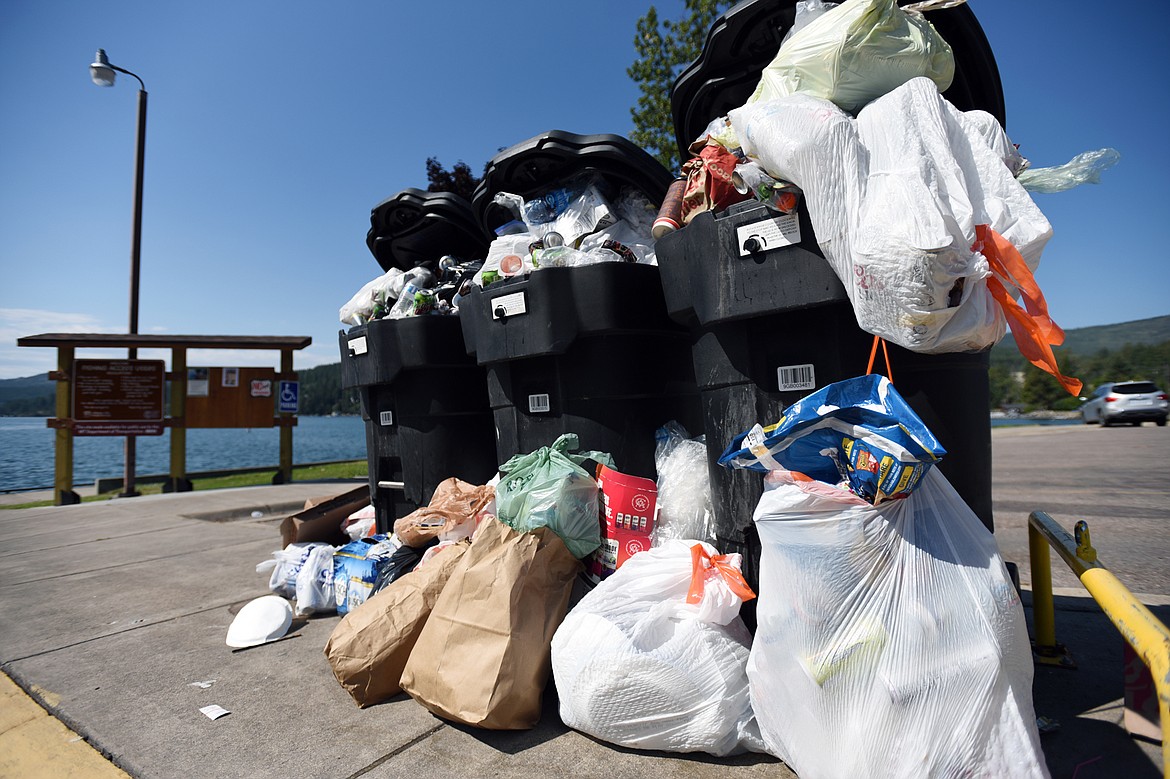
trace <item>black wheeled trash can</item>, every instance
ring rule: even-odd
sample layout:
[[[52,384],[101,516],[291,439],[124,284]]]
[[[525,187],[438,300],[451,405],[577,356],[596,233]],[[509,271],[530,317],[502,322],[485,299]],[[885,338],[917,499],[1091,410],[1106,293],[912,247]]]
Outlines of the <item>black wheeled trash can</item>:
[[[619,471],[654,478],[655,430],[673,418],[688,426],[699,424],[699,403],[692,370],[690,334],[667,314],[657,266],[625,262],[604,262],[576,267],[547,267],[474,289],[459,306],[466,349],[487,371],[489,396],[495,423],[499,461],[549,445],[563,432],[577,433],[582,449],[612,453]],[[613,190],[632,185],[658,207],[673,177],[642,149],[619,135],[581,135],[551,130],[501,152],[491,161],[472,202],[488,236],[513,217],[492,201],[497,193],[508,192],[530,200],[583,172],[597,172]]]
[[[366,432],[370,493],[379,532],[390,532],[395,519],[428,504],[437,484],[453,476],[478,485],[490,480],[496,469],[495,437],[484,369],[466,354],[458,315],[424,315],[395,319],[380,319],[339,332],[342,387],[359,389]],[[435,269],[440,258],[447,255],[465,260],[482,259],[487,247],[469,202],[458,195],[406,189],[373,208],[367,245],[385,271],[393,267],[406,270],[419,266]]]
[[[716,462],[733,436],[758,423],[775,422],[790,403],[826,385],[865,373],[874,337],[858,328],[846,291],[821,253],[803,202],[798,213],[786,216],[752,200],[717,213],[700,213],[685,227],[657,241],[657,251],[668,310],[676,320],[687,325],[695,337],[693,360],[701,396],[718,540],[723,550],[745,553],[745,576],[754,587],[758,580],[759,545],[751,519],[763,489],[759,474],[720,467]],[[993,527],[991,492],[991,452],[987,353],[924,355],[889,345],[892,382],[949,451],[939,468],[990,531]],[[672,91],[672,108],[679,147],[684,152],[712,120],[745,103],[794,19],[795,0],[747,0],[730,9],[713,25],[700,57],[681,74]],[[926,14],[955,52],[955,82],[944,95],[961,110],[984,109],[1003,122],[1003,94],[992,51],[970,8],[962,6]],[[781,235],[792,244],[763,248],[751,236]],[[886,371],[880,350],[874,370]]]

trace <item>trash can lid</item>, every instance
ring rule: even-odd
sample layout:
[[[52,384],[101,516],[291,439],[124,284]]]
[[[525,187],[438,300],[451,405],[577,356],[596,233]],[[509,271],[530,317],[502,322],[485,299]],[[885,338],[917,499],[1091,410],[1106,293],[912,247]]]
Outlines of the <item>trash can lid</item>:
[[[743,104],[754,91],[763,70],[775,57],[783,38],[794,22],[796,0],[744,0],[725,12],[711,27],[699,57],[682,71],[672,88],[671,107],[677,142],[682,160],[689,157],[688,149],[712,120]],[[955,73],[952,85],[943,95],[961,111],[981,109],[990,113],[1003,125],[1005,121],[1005,107],[1001,81],[993,53],[983,31],[971,9],[965,5],[926,12],[925,16],[954,51]]]
[[[377,205],[371,211],[371,227],[367,234],[367,246],[384,271],[394,267],[405,270],[427,263],[433,264],[443,255],[451,255],[464,260],[482,259],[486,254],[489,243],[485,241],[470,203],[462,196],[448,192],[430,192],[408,187]]]
[[[612,134],[581,135],[559,130],[551,130],[512,146],[497,154],[488,164],[483,177],[472,198],[472,206],[482,230],[489,240],[495,238],[495,229],[512,220],[512,213],[492,203],[495,194],[506,192],[518,195],[527,200],[534,198],[579,172],[596,171],[614,186],[633,185],[657,205],[663,198],[673,179],[672,174],[643,149],[624,137]]]

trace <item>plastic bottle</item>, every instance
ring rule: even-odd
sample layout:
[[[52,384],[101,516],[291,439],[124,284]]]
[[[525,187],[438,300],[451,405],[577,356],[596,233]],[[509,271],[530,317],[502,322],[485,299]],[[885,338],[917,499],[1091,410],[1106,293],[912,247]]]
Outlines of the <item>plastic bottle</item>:
[[[388,314],[388,318],[395,319],[405,318],[414,314],[414,304],[415,294],[423,288],[418,286],[412,281],[408,281],[405,285],[401,294]]]
[[[525,222],[530,225],[547,223],[553,220],[565,211],[570,201],[575,197],[576,193],[567,188],[562,188],[548,191],[542,196],[526,202],[523,207],[523,217]]]

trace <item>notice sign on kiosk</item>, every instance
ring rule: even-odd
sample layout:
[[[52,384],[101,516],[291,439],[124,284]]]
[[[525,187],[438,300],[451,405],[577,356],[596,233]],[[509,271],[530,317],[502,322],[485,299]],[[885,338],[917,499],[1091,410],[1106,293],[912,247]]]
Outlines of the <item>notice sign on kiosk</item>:
[[[184,415],[186,428],[269,428],[275,425],[278,399],[283,412],[285,404],[283,398],[276,398],[278,376],[272,368],[254,367],[208,367],[188,369],[187,389]]]
[[[76,360],[72,380],[72,404],[73,434],[80,436],[136,436],[161,435],[164,431],[164,402],[165,366],[163,360]]]

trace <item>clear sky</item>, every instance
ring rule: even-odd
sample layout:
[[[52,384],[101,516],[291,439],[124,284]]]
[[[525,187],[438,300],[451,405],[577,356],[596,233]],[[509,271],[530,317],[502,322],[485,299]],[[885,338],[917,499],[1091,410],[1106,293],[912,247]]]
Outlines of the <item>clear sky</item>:
[[[364,245],[371,206],[409,186],[426,188],[424,159],[436,155],[447,167],[463,159],[477,172],[496,151],[549,129],[629,134],[636,89],[627,76],[636,21],[649,5],[629,0],[474,2],[206,0],[202,2],[1,0],[0,40],[9,71],[0,82],[0,379],[35,374],[55,367],[53,349],[16,348],[16,337],[47,332],[126,332],[137,81],[122,75],[112,90],[92,85],[87,68],[97,49],[144,79],[149,94],[139,330],[143,333],[309,335],[314,343],[295,357],[298,369],[339,360],[337,309],[381,270]],[[1056,229],[1037,274],[1056,320],[1068,329],[1170,314],[1164,229],[1170,219],[1170,155],[1166,123],[1170,94],[1170,3],[1138,0],[1115,8],[1086,0],[969,0],[995,51],[1006,94],[1008,133],[1035,166],[1059,165],[1081,151],[1114,146],[1122,158],[1098,185],[1035,198]],[[190,364],[274,364],[271,353],[191,353]],[[681,0],[656,4],[666,19],[680,16]]]

